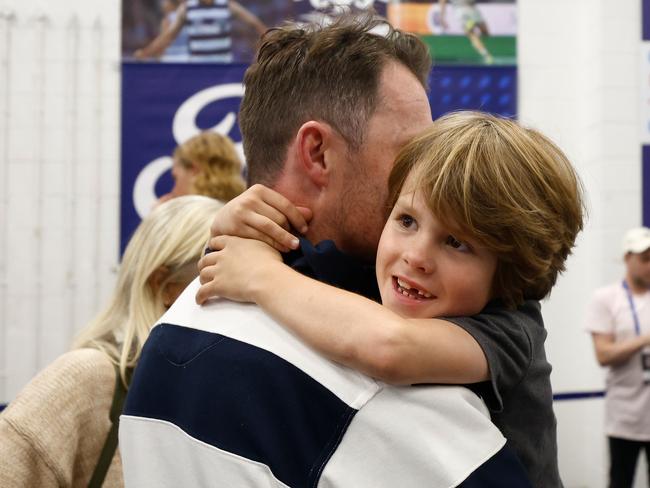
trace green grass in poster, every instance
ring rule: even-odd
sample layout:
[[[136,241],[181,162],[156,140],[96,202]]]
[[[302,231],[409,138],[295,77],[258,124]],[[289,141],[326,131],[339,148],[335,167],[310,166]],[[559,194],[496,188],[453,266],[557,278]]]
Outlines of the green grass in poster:
[[[435,64],[484,64],[482,57],[475,51],[469,40],[466,36],[436,35],[420,36],[428,46]],[[516,65],[516,36],[488,36],[482,38],[485,45],[488,50],[494,58],[494,64],[503,65]]]

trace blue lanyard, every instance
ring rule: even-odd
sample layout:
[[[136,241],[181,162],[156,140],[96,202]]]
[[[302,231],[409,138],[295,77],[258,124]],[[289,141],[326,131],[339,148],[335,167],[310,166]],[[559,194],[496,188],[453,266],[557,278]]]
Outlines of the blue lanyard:
[[[622,285],[626,292],[630,306],[634,322],[636,335],[640,337],[640,326],[638,317],[634,303],[633,298],[627,283],[623,279]]]

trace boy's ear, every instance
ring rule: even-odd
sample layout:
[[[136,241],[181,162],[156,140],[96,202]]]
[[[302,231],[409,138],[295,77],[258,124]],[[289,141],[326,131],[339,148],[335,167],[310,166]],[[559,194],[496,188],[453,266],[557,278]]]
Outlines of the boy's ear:
[[[333,129],[327,124],[317,121],[308,121],[301,126],[296,137],[297,145],[297,154],[300,165],[304,173],[316,186],[321,187],[326,186],[329,180],[331,169],[328,156],[332,145]]]

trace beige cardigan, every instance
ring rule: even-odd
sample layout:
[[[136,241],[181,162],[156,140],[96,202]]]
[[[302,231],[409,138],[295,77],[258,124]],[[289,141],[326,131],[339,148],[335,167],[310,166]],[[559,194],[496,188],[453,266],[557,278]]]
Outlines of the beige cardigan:
[[[109,413],[116,382],[115,369],[105,354],[95,349],[78,349],[62,355],[30,381],[19,394],[0,415],[0,487],[78,487],[87,486],[98,460],[110,427]],[[113,459],[104,483],[104,487],[123,487],[121,459],[117,451]]]

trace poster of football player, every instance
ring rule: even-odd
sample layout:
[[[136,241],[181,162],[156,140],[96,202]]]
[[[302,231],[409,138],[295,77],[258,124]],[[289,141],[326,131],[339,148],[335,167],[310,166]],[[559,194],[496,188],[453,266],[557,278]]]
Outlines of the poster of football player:
[[[479,64],[490,65],[494,64],[509,65],[516,65],[516,41],[517,25],[516,0],[412,0],[406,1],[390,0],[387,9],[387,18],[394,26],[420,35],[429,47],[436,64]]]
[[[250,63],[258,38],[267,29],[281,23],[285,20],[327,22],[343,12],[373,10],[379,15],[385,16],[387,0],[255,0],[251,1],[219,0],[122,0],[122,56],[125,61],[135,60],[141,61],[219,63]]]

